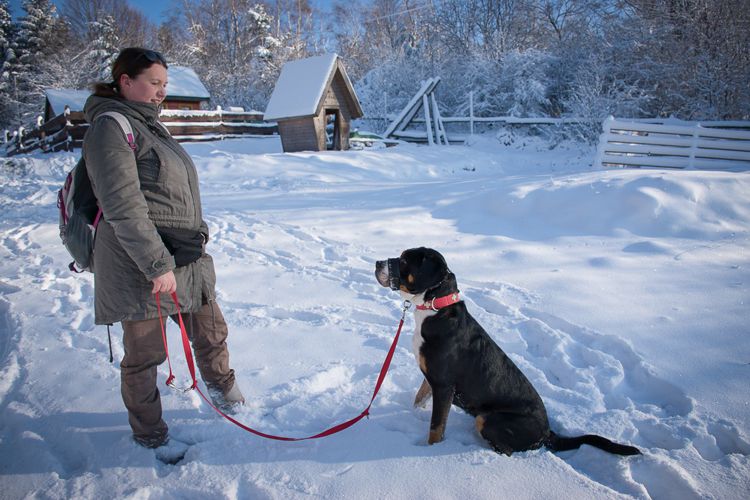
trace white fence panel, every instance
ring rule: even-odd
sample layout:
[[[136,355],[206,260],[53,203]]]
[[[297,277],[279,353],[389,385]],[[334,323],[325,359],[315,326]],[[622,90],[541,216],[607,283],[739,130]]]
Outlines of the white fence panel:
[[[603,124],[603,132],[600,138],[595,165],[599,167],[610,166],[711,169],[722,170],[750,170],[750,123],[737,123],[733,125],[746,129],[732,129],[707,127],[701,124],[687,125],[664,123],[664,124],[619,120],[609,117]]]

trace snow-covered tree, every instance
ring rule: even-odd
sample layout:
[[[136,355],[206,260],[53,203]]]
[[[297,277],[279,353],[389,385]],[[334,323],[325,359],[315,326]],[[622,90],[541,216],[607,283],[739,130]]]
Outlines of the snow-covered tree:
[[[0,0],[0,72],[2,72],[2,68],[8,55],[8,51],[10,47],[12,24],[8,1],[6,0]]]
[[[200,0],[184,10],[188,36],[188,44],[194,67],[211,93],[213,104],[226,105],[237,105],[264,109],[271,92],[282,63],[286,57],[299,54],[299,48],[292,43],[293,39],[279,40],[274,34],[275,21],[267,12],[264,6],[247,0]]]
[[[11,49],[11,42],[13,35],[13,26],[9,9],[9,5],[7,0],[0,0],[0,131],[10,124],[12,117],[12,100],[11,93],[13,89],[10,75],[6,69],[6,62],[14,55]]]
[[[10,45],[11,56],[7,61],[3,71],[8,73],[8,82],[11,88],[9,95],[12,105],[16,110],[16,121],[23,122],[42,112],[44,88],[53,85],[64,76],[59,72],[65,70],[58,51],[67,45],[68,30],[66,24],[57,17],[55,6],[48,0],[24,0],[22,7],[25,13],[17,22],[17,31]]]
[[[116,37],[124,47],[129,46],[149,46],[153,40],[154,26],[148,20],[142,11],[130,6],[127,2],[120,0],[64,0],[60,10],[61,14],[68,22],[79,40],[85,44],[99,37],[101,28],[97,25],[106,17],[111,17],[113,21],[112,28]]]
[[[115,20],[111,15],[103,15],[100,20],[92,21],[89,31],[92,38],[87,50],[79,59],[80,70],[78,74],[78,88],[84,88],[97,81],[111,81],[111,68],[119,51],[120,43],[116,33]]]

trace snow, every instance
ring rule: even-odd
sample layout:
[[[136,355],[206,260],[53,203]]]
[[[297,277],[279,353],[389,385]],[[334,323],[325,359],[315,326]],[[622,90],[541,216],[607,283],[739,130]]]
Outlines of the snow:
[[[231,362],[248,402],[236,418],[262,432],[302,437],[357,416],[368,403],[379,370],[396,329],[401,310],[398,295],[376,284],[373,263],[422,244],[445,254],[470,311],[531,380],[546,402],[553,429],[564,434],[597,433],[644,449],[643,457],[619,458],[589,447],[556,454],[543,449],[507,457],[494,453],[475,432],[472,418],[453,407],[443,443],[427,446],[430,410],[411,407],[422,378],[411,352],[412,316],[410,312],[389,373],[367,419],[331,438],[290,443],[270,441],[248,434],[220,418],[195,395],[165,388],[166,364],[159,368],[165,418],[174,437],[191,445],[181,463],[167,466],[132,441],[120,395],[118,364],[109,364],[106,330],[93,324],[93,276],[70,274],[56,224],[56,191],[78,154],[29,155],[5,160],[0,191],[0,484],[3,498],[432,498],[702,498],[741,499],[750,496],[750,418],[747,383],[750,367],[750,343],[747,338],[750,267],[750,175],[746,172],[593,169],[594,148],[568,142],[553,149],[535,139],[518,139],[507,147],[491,137],[475,137],[468,146],[426,147],[406,144],[374,150],[283,154],[278,137],[186,144],[200,171],[205,215],[212,232],[209,248],[217,267],[219,300],[230,327]],[[168,328],[173,366],[182,386],[189,376],[179,349],[178,328]],[[112,327],[115,359],[123,356],[119,325]]]
[[[229,107],[225,110],[220,107],[214,110],[193,110],[171,109],[162,109],[160,112],[160,117],[219,117],[226,116],[249,115],[259,115],[262,119],[263,112],[254,110],[245,111],[242,107]]]
[[[179,66],[169,66],[168,73],[167,98],[171,98],[184,97],[200,99],[209,99],[210,95],[208,91],[192,68]]]
[[[295,61],[287,62],[283,67],[266,109],[264,117],[265,120],[277,120],[283,118],[289,118],[311,116],[315,115],[330,75],[336,66],[338,56],[334,54],[326,54]]]
[[[168,98],[183,97],[206,99],[210,99],[210,94],[193,69],[187,67],[175,66],[170,66],[168,72],[169,77],[168,88]],[[51,106],[53,116],[63,113],[65,105],[68,105],[71,111],[82,111],[87,99],[91,94],[91,90],[59,89],[50,88],[45,90],[45,95]]]
[[[59,89],[51,89],[45,89],[45,95],[49,103],[52,110],[52,116],[56,116],[63,113],[66,105],[73,111],[82,111],[86,101],[91,94],[91,90]]]

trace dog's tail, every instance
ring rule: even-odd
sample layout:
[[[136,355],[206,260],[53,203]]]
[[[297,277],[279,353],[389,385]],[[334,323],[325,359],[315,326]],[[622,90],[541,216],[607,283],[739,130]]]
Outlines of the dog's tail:
[[[564,451],[576,449],[585,444],[596,447],[613,454],[629,456],[636,455],[640,455],[641,451],[635,447],[616,443],[603,437],[596,435],[586,435],[575,437],[564,437],[556,435],[553,431],[545,442],[545,446],[553,451]]]

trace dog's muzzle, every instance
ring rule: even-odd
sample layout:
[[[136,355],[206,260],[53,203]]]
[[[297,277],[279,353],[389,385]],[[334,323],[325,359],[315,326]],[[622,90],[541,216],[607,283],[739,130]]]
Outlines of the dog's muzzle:
[[[400,289],[400,275],[399,268],[400,258],[392,258],[385,261],[376,261],[376,278],[381,285],[397,291]]]

